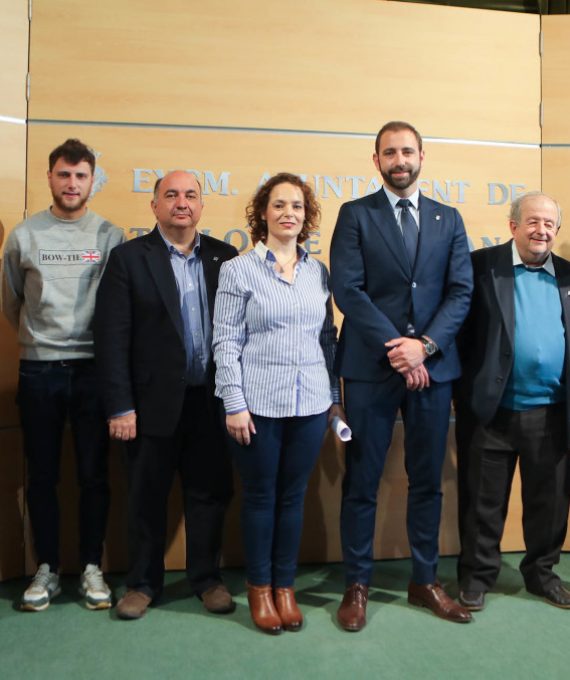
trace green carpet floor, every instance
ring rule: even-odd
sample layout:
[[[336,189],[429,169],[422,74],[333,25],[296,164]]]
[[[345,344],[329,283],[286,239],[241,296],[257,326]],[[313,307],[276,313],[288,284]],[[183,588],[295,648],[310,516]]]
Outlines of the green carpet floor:
[[[337,628],[335,614],[343,589],[342,565],[317,565],[301,567],[298,582],[298,598],[307,619],[303,631],[274,637],[262,634],[253,627],[249,617],[242,570],[227,570],[224,576],[238,603],[234,614],[219,617],[205,612],[199,600],[189,597],[183,573],[169,572],[163,600],[140,621],[126,622],[117,619],[114,611],[91,612],[85,609],[76,593],[77,577],[63,577],[63,592],[44,613],[21,613],[16,607],[26,583],[23,579],[0,584],[0,678],[4,680],[163,679],[329,679],[358,680],[366,678],[397,679],[530,679],[567,680],[570,676],[570,610],[560,610],[525,592],[518,569],[520,554],[505,555],[500,580],[494,593],[488,595],[486,608],[471,625],[457,625],[440,620],[427,611],[406,604],[406,587],[411,565],[408,560],[377,562],[368,610],[368,625],[361,633],[347,633]],[[441,559],[440,578],[456,596],[454,558]],[[558,572],[565,582],[570,582],[570,554],[564,554]],[[108,580],[119,596],[123,589],[121,575],[111,575]]]

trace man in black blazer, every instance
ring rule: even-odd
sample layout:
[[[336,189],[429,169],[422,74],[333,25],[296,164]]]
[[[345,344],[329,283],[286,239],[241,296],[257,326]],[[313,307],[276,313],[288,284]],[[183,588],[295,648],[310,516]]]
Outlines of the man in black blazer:
[[[196,231],[203,208],[201,186],[192,173],[175,170],[157,182],[151,206],[158,223],[150,234],[125,243],[112,251],[98,291],[95,318],[95,349],[111,437],[127,442],[129,487],[128,526],[130,567],[127,579],[127,592],[117,605],[118,616],[130,620],[143,616],[149,604],[159,596],[163,586],[168,494],[176,471],[180,473],[184,498],[187,574],[193,592],[199,596],[208,610],[222,614],[234,610],[232,598],[220,579],[219,564],[224,513],[232,492],[231,466],[224,449],[223,436],[215,408],[211,344],[214,301],[221,263],[237,255],[236,248]]]
[[[457,387],[457,433],[461,552],[458,567],[461,602],[472,611],[484,609],[485,593],[494,586],[501,564],[500,548],[513,476],[517,461],[520,467],[523,511],[523,532],[527,552],[520,566],[527,590],[562,608],[570,608],[570,595],[554,572],[566,534],[569,507],[568,462],[570,407],[570,262],[552,254],[551,250],[560,226],[560,208],[554,200],[539,192],[531,192],[512,202],[509,224],[513,239],[507,243],[473,252],[474,293],[470,312],[458,339],[464,373]]]
[[[346,568],[346,592],[337,616],[341,627],[354,632],[366,625],[365,613],[373,562],[373,542],[378,488],[398,411],[402,413],[405,430],[405,460],[409,483],[407,522],[413,569],[407,597],[411,604],[427,607],[440,617],[457,622],[468,622],[472,615],[447,596],[436,577],[441,500],[441,473],[446,451],[452,381],[461,373],[454,339],[468,311],[472,285],[472,272],[464,224],[457,210],[431,200],[419,193],[418,178],[424,156],[420,134],[409,123],[392,121],[379,131],[373,160],[385,183],[379,192],[342,205],[331,245],[331,276],[335,300],[344,317],[337,356],[337,370],[344,380],[346,412],[354,438],[347,447],[341,518],[341,537]]]

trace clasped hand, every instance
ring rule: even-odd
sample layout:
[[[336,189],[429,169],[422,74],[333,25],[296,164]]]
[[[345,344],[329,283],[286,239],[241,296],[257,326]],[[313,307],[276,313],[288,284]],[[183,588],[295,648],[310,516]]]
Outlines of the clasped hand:
[[[400,373],[406,379],[406,387],[412,391],[419,390],[429,387],[430,383],[429,373],[423,364],[426,356],[423,344],[419,339],[404,337],[399,337],[386,342],[385,346],[389,348],[387,355],[393,369]]]

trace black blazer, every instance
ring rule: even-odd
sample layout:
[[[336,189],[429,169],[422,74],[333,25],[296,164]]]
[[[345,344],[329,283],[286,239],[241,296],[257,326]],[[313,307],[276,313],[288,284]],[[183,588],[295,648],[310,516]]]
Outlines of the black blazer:
[[[154,436],[169,436],[174,432],[181,413],[186,385],[186,357],[179,297],[168,250],[157,228],[151,233],[118,246],[112,250],[98,290],[94,322],[95,354],[102,390],[102,394],[107,417],[133,409],[137,412],[137,430],[142,434]],[[200,252],[206,285],[210,318],[213,318],[214,304],[221,264],[239,254],[235,247],[201,233],[200,238]],[[214,370],[211,362],[208,372],[208,391],[213,400]]]
[[[470,410],[482,424],[488,424],[497,412],[513,365],[514,335],[515,322],[514,313],[514,280],[511,242],[475,251],[471,254],[474,273],[474,291],[470,311],[458,338],[458,342],[463,372],[457,387],[457,396],[461,403],[468,405]],[[570,354],[570,262],[553,254],[553,262],[562,304],[562,318],[566,335],[566,349],[565,372],[567,423],[570,423],[570,366],[568,361]]]

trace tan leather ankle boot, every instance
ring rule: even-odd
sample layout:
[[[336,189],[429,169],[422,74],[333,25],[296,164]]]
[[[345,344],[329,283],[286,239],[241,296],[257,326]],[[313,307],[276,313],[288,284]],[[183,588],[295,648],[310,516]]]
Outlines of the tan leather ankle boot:
[[[274,597],[275,605],[284,629],[290,631],[298,631],[302,627],[303,621],[303,616],[296,602],[294,588],[289,588],[279,587],[274,589]]]
[[[276,635],[281,633],[283,629],[281,620],[274,604],[272,589],[270,585],[255,586],[248,583],[247,588],[248,601],[252,619],[255,625],[261,630],[270,634]]]

